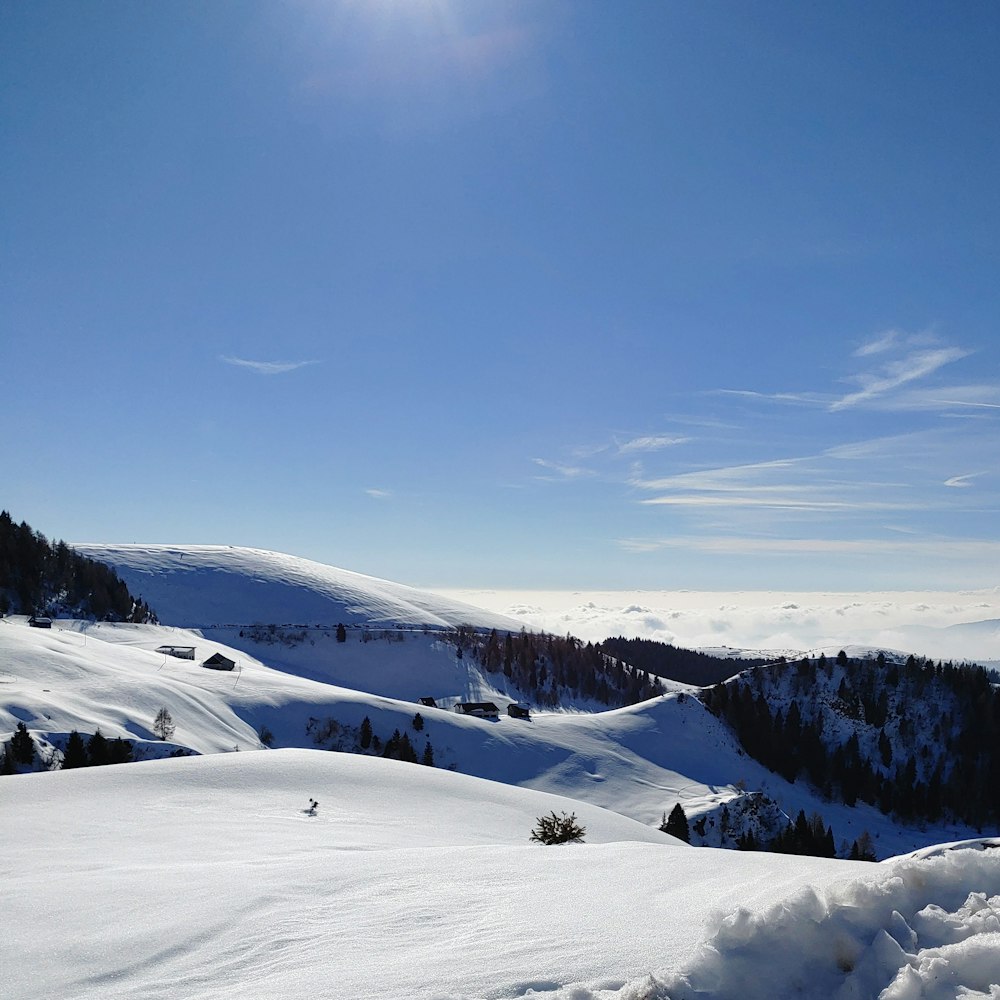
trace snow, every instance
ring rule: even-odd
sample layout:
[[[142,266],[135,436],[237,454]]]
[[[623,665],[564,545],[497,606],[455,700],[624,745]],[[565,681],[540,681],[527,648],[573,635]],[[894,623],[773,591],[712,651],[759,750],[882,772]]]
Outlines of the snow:
[[[370,625],[448,628],[463,625],[519,631],[520,621],[458,601],[388,581],[321,564],[304,558],[260,549],[215,545],[156,545],[73,543],[72,547],[84,555],[111,565],[136,597],[145,599],[163,623],[191,627],[231,624],[269,623]]]
[[[437,767],[558,794],[606,808],[653,827],[679,801],[691,820],[740,794],[737,786],[764,791],[790,816],[819,812],[834,831],[836,843],[851,842],[867,829],[880,856],[899,854],[932,844],[969,838],[975,831],[950,824],[924,829],[900,827],[869,806],[848,807],[822,801],[800,783],[789,784],[745,755],[727,729],[694,698],[673,694],[624,709],[594,713],[572,712],[534,713],[530,722],[506,718],[491,723],[416,704],[418,692],[449,700],[486,698],[502,705],[511,699],[494,690],[467,658],[457,662],[450,646],[431,635],[410,634],[400,643],[325,640],[297,647],[299,669],[337,679],[336,685],[276,669],[240,650],[206,639],[201,633],[171,627],[56,621],[52,630],[39,630],[9,618],[0,625],[0,740],[7,739],[20,720],[46,749],[73,730],[135,740],[143,757],[164,756],[180,745],[203,754],[261,749],[259,734],[266,725],[276,747],[315,747],[306,729],[309,719],[332,719],[357,728],[366,715],[383,741],[396,729],[408,733],[418,754],[431,742]],[[159,743],[151,727],[159,708],[166,706],[177,728],[170,744]],[[232,673],[204,669],[199,662],[216,650],[238,661],[239,670]],[[154,652],[159,645],[195,645],[195,662]],[[257,646],[262,657],[272,649],[289,657],[285,647]],[[413,717],[420,712],[425,728],[414,732]]]
[[[190,758],[0,779],[6,818],[0,830],[5,926],[0,952],[8,995],[27,1000],[106,998],[351,997],[360,1000],[491,1000],[532,994],[559,1000],[713,997],[871,997],[956,996],[962,986],[990,997],[990,984],[999,982],[1000,851],[967,851],[882,865],[689,848],[652,829],[594,806],[454,773],[378,759],[300,749]],[[545,847],[527,841],[537,816],[573,810],[587,829],[586,844]],[[317,816],[306,815],[311,796],[320,800]]]
[[[144,761],[127,765],[0,777],[0,901],[6,919],[0,949],[4,994],[24,1000],[66,998],[252,998],[350,997],[359,1000],[485,1000],[531,996],[554,1000],[686,1000],[690,998],[883,998],[1000,997],[1000,839],[961,828],[906,829],[868,807],[833,806],[765,771],[742,753],[726,729],[678,684],[663,698],[613,711],[533,713],[532,719],[488,722],[414,704],[417,696],[504,702],[518,695],[455,654],[438,630],[468,621],[486,627],[499,618],[388,583],[276,554],[222,547],[108,546],[149,601],[179,627],[56,621],[52,630],[31,629],[19,618],[0,620],[0,741],[22,720],[47,756],[71,728],[132,739]],[[681,801],[690,816],[710,815],[740,787],[765,790],[788,813],[820,811],[840,840],[869,830],[880,855],[902,855],[877,864],[687,847],[656,830],[662,812]],[[305,727],[311,717],[357,726],[366,715],[383,738],[396,728],[433,743],[437,768],[313,749]],[[573,812],[586,829],[586,843],[545,848],[528,840],[539,815]],[[294,623],[273,640],[238,633],[254,621]],[[156,739],[151,720],[167,706],[177,727],[170,744]],[[214,651],[238,660],[234,673],[205,670],[199,663]],[[360,642],[361,628],[398,628],[402,640]],[[154,652],[169,644],[197,647],[195,662]],[[348,643],[337,644],[329,626],[342,619],[350,626]],[[280,749],[264,750],[258,734],[265,725]],[[180,746],[204,756],[168,758]]]

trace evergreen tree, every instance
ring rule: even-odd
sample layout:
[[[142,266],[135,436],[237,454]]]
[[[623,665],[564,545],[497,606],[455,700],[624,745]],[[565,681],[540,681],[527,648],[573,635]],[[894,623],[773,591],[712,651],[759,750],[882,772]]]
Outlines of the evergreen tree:
[[[434,761],[434,756],[431,744],[429,740],[426,741],[421,761],[423,765],[432,767],[435,766]]]
[[[664,832],[681,840],[686,843],[690,843],[690,834],[688,821],[685,813],[680,803],[676,803],[665,823]]]
[[[345,643],[347,638],[346,629],[342,623],[339,623],[336,628],[336,641],[339,643]]]
[[[398,756],[401,761],[416,763],[417,757],[410,740],[408,734],[404,732],[399,739],[398,752]]]
[[[110,764],[116,764],[132,762],[133,758],[131,743],[119,737],[108,743],[108,759]]]
[[[412,721],[412,725],[415,731],[419,732],[423,730],[424,726],[424,722],[423,718],[419,712],[415,714],[415,715]]]
[[[100,766],[107,765],[110,761],[108,747],[108,743],[106,739],[98,728],[87,744],[88,759],[91,766]]]
[[[15,763],[31,766],[34,762],[35,756],[35,744],[26,727],[25,723],[22,721],[17,724],[15,732],[10,741],[10,749]]]
[[[373,735],[372,725],[369,718],[366,715],[361,724],[359,741],[361,748],[366,750],[371,746]]]
[[[68,736],[63,756],[62,769],[70,769],[88,766],[88,761],[86,747],[83,739],[77,731],[73,729]]]
[[[872,838],[868,831],[863,831],[859,837],[853,842],[850,853],[849,859],[870,862],[875,862],[877,859]]]

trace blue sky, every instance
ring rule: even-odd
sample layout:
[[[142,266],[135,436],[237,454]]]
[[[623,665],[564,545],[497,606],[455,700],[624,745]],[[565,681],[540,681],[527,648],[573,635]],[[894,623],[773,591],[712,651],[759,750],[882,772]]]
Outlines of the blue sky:
[[[51,536],[82,541],[203,542],[267,547],[418,585],[579,588],[918,589],[1000,585],[1000,346],[1000,8],[991,3],[459,2],[455,0],[116,3],[35,2],[0,6],[0,185],[0,418],[5,426],[0,505]]]

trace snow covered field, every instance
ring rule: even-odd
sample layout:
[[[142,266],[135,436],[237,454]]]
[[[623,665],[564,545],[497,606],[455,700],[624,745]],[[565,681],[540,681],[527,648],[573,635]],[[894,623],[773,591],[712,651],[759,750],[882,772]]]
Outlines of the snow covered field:
[[[26,1000],[60,998],[355,998],[361,1000],[508,998],[530,995],[562,1000],[716,997],[875,997],[895,981],[886,998],[998,995],[1000,972],[1000,852],[968,851],[936,858],[880,865],[690,848],[621,816],[555,796],[393,761],[301,749],[169,760],[4,779],[0,849],[5,930],[0,939],[5,995]],[[573,809],[587,829],[586,844],[545,847],[527,841],[536,816]],[[306,812],[310,796],[321,803],[314,817]]]

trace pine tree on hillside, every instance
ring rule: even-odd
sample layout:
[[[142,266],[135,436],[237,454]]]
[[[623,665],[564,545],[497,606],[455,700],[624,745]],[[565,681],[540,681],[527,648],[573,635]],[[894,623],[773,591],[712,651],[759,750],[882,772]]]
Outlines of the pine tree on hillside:
[[[107,740],[98,728],[87,744],[87,749],[89,761],[91,766],[100,766],[107,765],[110,761]]]
[[[118,737],[108,743],[108,758],[110,764],[116,764],[132,762],[133,760],[132,746],[130,742]]]
[[[73,729],[68,736],[64,751],[62,766],[62,770],[84,767],[89,763],[85,744],[79,732]]]
[[[10,741],[10,748],[14,762],[29,766],[34,763],[35,753],[35,744],[23,721],[17,724],[15,732]]]
[[[688,821],[685,813],[680,803],[677,803],[671,811],[669,816],[661,827],[664,832],[681,840],[686,843],[690,843],[690,833]]]

